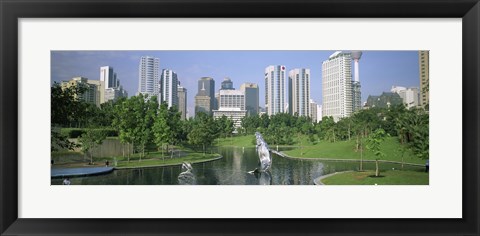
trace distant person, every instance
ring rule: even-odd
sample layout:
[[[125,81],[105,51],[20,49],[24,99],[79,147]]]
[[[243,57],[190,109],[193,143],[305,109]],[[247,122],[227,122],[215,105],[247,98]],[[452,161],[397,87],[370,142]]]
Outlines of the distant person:
[[[55,160],[51,159],[51,165],[54,165],[54,161]]]
[[[71,183],[72,182],[68,179],[70,178],[65,178],[63,181],[63,185],[70,185]]]
[[[106,167],[110,166],[109,165],[109,161],[107,159],[105,162]]]
[[[429,160],[427,160],[425,166],[425,172],[427,172],[428,174],[429,170]]]

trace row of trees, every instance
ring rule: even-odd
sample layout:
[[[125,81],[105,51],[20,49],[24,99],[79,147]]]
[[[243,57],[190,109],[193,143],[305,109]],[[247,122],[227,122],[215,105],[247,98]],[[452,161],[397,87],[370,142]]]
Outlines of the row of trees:
[[[170,146],[180,144],[189,145],[194,148],[206,150],[216,138],[231,135],[234,129],[233,122],[225,116],[218,119],[204,113],[200,113],[194,118],[185,121],[180,119],[180,114],[175,106],[169,108],[166,103],[158,104],[157,97],[148,97],[140,95],[108,102],[103,104],[99,107],[84,102],[76,97],[86,91],[80,87],[61,88],[56,82],[51,89],[52,152],[61,149],[72,149],[77,146],[59,133],[59,129],[63,127],[77,127],[85,130],[79,138],[83,151],[87,155],[91,149],[100,144],[106,138],[106,134],[99,128],[112,128],[117,131],[120,142],[124,144],[124,156],[126,150],[128,161],[131,151],[139,153],[140,159],[145,157],[146,152],[153,150],[171,151]],[[134,150],[128,150],[132,145]]]
[[[385,135],[391,136],[399,138],[400,143],[411,148],[417,156],[424,159],[428,159],[429,139],[429,115],[423,108],[414,108],[408,109],[403,105],[398,105],[387,108],[374,108],[361,110],[346,118],[341,119],[336,123],[332,117],[323,117],[322,121],[317,123],[312,121],[306,117],[298,117],[283,113],[277,114],[269,117],[267,114],[245,117],[242,121],[242,125],[241,134],[250,135],[257,131],[261,132],[268,143],[276,145],[289,145],[293,143],[293,138],[297,135],[307,135],[311,143],[321,140],[331,142],[350,140],[355,139],[356,147],[356,151],[363,151],[364,140],[377,130],[382,129]]]
[[[144,157],[146,152],[153,149],[169,151],[169,146],[181,144],[190,145],[205,152],[207,147],[211,146],[215,138],[230,136],[234,129],[233,122],[226,117],[215,119],[210,115],[199,113],[195,117],[184,121],[180,119],[180,114],[175,107],[168,108],[167,104],[158,104],[156,97],[135,96],[105,103],[98,107],[75,98],[86,90],[80,87],[61,88],[59,84],[54,84],[51,89],[52,115],[52,151],[59,148],[74,148],[73,144],[59,134],[58,127],[76,127],[85,128],[91,133],[84,133],[81,140],[84,147],[91,148],[98,144],[98,139],[103,139],[104,135],[94,128],[105,127],[117,129],[120,141],[128,148],[132,145],[135,152],[140,153],[140,158]],[[284,113],[269,116],[265,114],[261,115],[248,116],[242,119],[242,128],[238,131],[244,135],[252,135],[257,131],[261,132],[265,140],[272,145],[289,145],[294,144],[294,137],[304,135],[313,143],[321,140],[331,142],[354,139],[356,144],[355,149],[363,153],[364,141],[374,132],[382,128],[386,135],[398,137],[401,143],[412,148],[415,154],[421,158],[428,159],[429,139],[429,115],[424,109],[416,108],[406,109],[404,105],[397,105],[386,108],[373,108],[356,112],[351,116],[335,122],[332,117],[323,117],[322,121],[317,123],[313,122],[307,117],[299,117]]]

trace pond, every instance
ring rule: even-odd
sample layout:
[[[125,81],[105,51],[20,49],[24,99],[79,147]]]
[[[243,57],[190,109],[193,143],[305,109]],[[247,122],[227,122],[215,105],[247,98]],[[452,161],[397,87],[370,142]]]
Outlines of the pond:
[[[108,174],[95,176],[85,177],[71,178],[72,185],[175,185],[185,183],[182,178],[187,177],[187,183],[203,185],[312,185],[314,179],[323,175],[341,171],[354,170],[359,170],[359,162],[305,160],[285,158],[272,153],[272,168],[268,173],[254,174],[248,173],[256,168],[258,163],[258,157],[255,148],[227,147],[220,147],[217,151],[224,157],[215,161],[203,163],[192,164],[193,169],[190,176],[183,175],[179,180],[182,170],[181,166],[157,167],[138,169],[116,170]],[[398,169],[402,168],[400,164],[380,163],[380,169],[385,170],[394,168]],[[419,171],[423,171],[425,167],[405,165],[404,169]],[[375,169],[375,162],[364,163],[362,168],[371,170]],[[52,179],[52,185],[62,184],[62,179]]]

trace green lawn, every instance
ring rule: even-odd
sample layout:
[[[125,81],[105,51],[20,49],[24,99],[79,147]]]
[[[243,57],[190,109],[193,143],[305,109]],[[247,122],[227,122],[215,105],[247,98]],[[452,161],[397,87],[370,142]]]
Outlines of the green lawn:
[[[315,145],[309,144],[292,150],[284,151],[285,154],[293,157],[312,158],[335,159],[355,159],[360,160],[360,151],[355,151],[355,140],[351,140],[349,141],[338,141],[334,143],[322,141]],[[385,157],[381,159],[381,160],[402,162],[402,153],[399,151],[402,146],[396,137],[387,137],[381,146],[381,151],[385,153]],[[425,164],[425,161],[415,156],[411,150],[407,148],[404,148],[403,158],[405,163]],[[363,160],[375,160],[375,155],[368,150],[364,150],[363,155]]]
[[[130,160],[130,162],[124,161],[126,160],[117,162],[116,168],[135,168],[155,166],[174,165],[180,164],[183,162],[188,162],[193,163],[209,161],[217,159],[220,156],[217,154],[205,154],[205,156],[201,153],[188,153],[188,155],[184,157],[178,157],[161,159],[161,158],[144,159],[140,161],[138,160]]]
[[[321,180],[322,183],[326,185],[391,185],[429,185],[429,174],[425,172],[414,171],[392,170],[380,172],[380,177],[374,177],[375,173],[374,171],[358,172],[351,172],[339,173],[326,178]]]
[[[246,147],[255,147],[255,142],[254,144],[255,139],[255,135],[249,135],[245,136],[238,136],[223,138],[216,139],[213,144],[213,145],[218,146],[227,146]]]
[[[209,161],[217,159],[220,155],[215,153],[206,153],[205,155],[201,152],[197,152],[188,148],[182,148],[181,152],[176,151],[173,156],[166,152],[156,151],[145,153],[146,155],[140,161],[140,154],[136,153],[130,156],[130,162],[127,157],[120,156],[104,157],[93,157],[94,166],[102,166],[109,160],[110,166],[115,167],[115,161],[117,164],[116,168],[134,168],[154,166],[173,165],[180,164],[183,162],[189,162],[193,163]],[[55,163],[55,167],[81,167],[86,166],[89,161],[90,163],[90,158],[85,158],[82,152],[64,151],[60,152],[54,152],[50,154]]]

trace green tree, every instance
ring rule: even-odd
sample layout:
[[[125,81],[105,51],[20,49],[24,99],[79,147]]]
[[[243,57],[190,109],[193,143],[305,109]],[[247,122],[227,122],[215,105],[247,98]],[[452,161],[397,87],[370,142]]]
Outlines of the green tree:
[[[90,151],[99,145],[101,145],[106,138],[106,132],[102,129],[87,128],[85,131],[79,138],[79,142],[81,143],[82,152],[83,150],[85,157],[90,157],[90,164],[93,164],[93,155]]]
[[[204,156],[206,151],[206,147],[210,146],[215,138],[216,126],[211,116],[202,112],[196,113],[196,116],[192,128],[191,132],[187,135],[188,137],[188,142],[192,145],[197,147],[202,145]]]
[[[380,128],[379,128],[369,135],[367,139],[367,145],[366,147],[374,153],[375,157],[376,168],[375,175],[377,178],[379,175],[379,166],[378,161],[386,155],[381,151],[380,147],[386,136],[386,131]]]
[[[74,86],[66,88],[62,88],[60,84],[55,81],[51,89],[51,151],[57,151],[60,149],[68,149],[72,150],[78,146],[74,143],[68,140],[68,137],[61,135],[60,130],[61,127],[66,127],[72,124],[76,118],[80,113],[79,107],[84,103],[76,98],[83,93],[86,88],[81,86]]]

